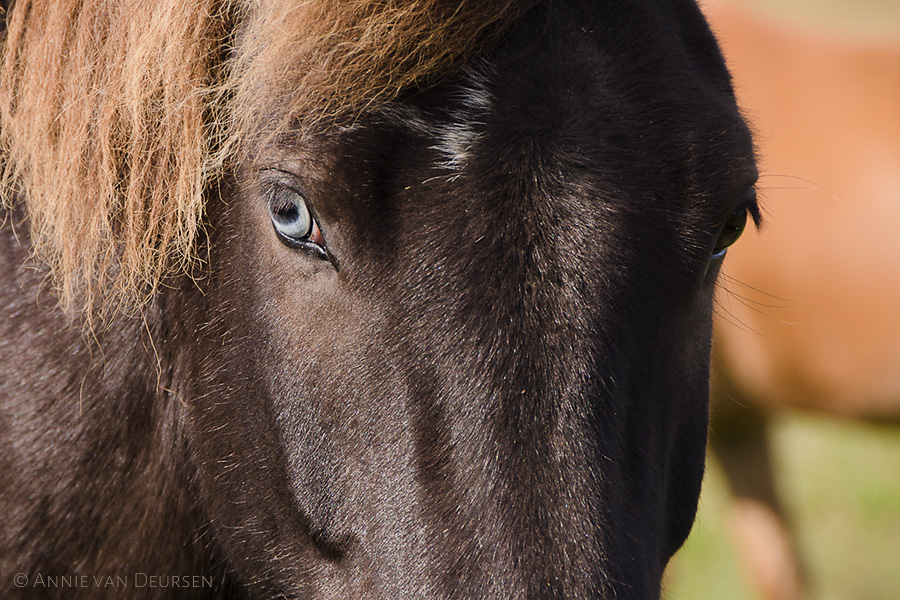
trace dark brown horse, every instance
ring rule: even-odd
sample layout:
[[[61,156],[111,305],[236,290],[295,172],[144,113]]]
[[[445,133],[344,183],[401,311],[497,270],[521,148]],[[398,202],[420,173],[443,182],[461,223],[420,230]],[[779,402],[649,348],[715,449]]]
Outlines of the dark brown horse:
[[[0,120],[7,214],[0,241],[0,593],[4,598],[92,597],[329,598],[659,598],[662,569],[691,529],[704,467],[713,289],[722,259],[755,209],[753,150],[716,43],[695,4],[683,0],[474,2],[157,2],[18,1],[10,12],[0,80]]]

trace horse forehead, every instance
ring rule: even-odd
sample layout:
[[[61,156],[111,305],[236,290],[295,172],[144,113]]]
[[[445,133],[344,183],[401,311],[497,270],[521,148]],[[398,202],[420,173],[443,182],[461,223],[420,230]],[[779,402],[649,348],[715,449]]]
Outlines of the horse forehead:
[[[533,43],[517,43],[468,67],[460,78],[442,88],[449,105],[440,120],[427,126],[422,119],[408,119],[406,124],[430,136],[441,165],[461,176],[485,136],[493,133],[491,154],[504,147],[522,153],[521,146],[511,142],[525,137],[534,151],[553,151],[554,142],[576,152],[607,152],[599,138],[623,134],[633,143],[628,150],[645,152],[652,144],[680,144],[681,152],[701,138],[712,139],[712,132],[728,128],[740,133],[729,141],[722,135],[717,144],[737,155],[753,153],[748,132],[737,111],[724,62],[697,60],[685,48],[683,34],[670,32],[655,39],[639,26],[610,31],[599,16],[595,22],[580,24],[569,17],[546,24]],[[629,36],[643,37],[646,43],[626,44]],[[705,49],[718,56],[715,45]],[[701,21],[691,27],[705,27]]]

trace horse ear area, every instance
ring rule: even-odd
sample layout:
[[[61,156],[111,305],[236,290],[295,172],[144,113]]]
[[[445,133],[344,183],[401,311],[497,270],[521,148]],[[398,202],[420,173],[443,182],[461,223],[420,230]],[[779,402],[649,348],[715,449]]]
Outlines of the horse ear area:
[[[87,3],[80,0],[16,0],[3,21],[7,27],[0,65],[0,198],[7,207],[23,201],[29,220],[34,255],[47,266],[64,308],[84,312],[89,318],[127,307],[139,308],[151,297],[166,276],[191,271],[202,223],[204,189],[217,172],[214,143],[221,138],[210,124],[218,123],[218,84],[231,31],[231,3],[214,0],[137,2],[114,0]]]

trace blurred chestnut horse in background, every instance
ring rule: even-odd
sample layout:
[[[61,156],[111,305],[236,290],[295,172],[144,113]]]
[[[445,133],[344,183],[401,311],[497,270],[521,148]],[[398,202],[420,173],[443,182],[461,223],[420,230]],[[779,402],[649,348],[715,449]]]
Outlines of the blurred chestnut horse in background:
[[[712,448],[723,466],[735,496],[733,527],[747,571],[767,599],[806,598],[806,585],[789,528],[774,487],[770,450],[767,440],[768,410],[789,407],[817,410],[838,416],[878,421],[897,421],[900,414],[900,237],[896,234],[900,217],[900,42],[842,39],[773,23],[716,2],[706,10],[733,74],[742,111],[755,128],[761,163],[760,187],[768,226],[762,235],[748,235],[745,243],[731,252],[718,302],[714,351]]]

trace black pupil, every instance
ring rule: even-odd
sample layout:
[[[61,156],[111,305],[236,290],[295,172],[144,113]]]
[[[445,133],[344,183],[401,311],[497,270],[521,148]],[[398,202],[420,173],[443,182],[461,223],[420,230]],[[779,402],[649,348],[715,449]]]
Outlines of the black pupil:
[[[299,215],[298,209],[294,201],[293,193],[285,188],[279,187],[274,189],[270,201],[271,214],[283,223],[288,223],[297,219]]]
[[[287,202],[279,202],[278,206],[273,207],[272,212],[275,219],[283,224],[288,224],[296,221],[299,216],[299,212],[297,208],[293,203]]]

